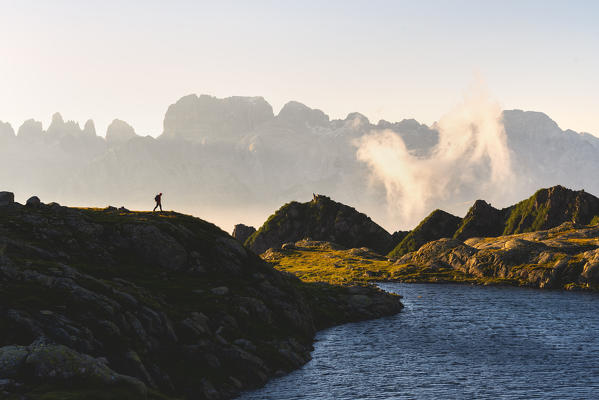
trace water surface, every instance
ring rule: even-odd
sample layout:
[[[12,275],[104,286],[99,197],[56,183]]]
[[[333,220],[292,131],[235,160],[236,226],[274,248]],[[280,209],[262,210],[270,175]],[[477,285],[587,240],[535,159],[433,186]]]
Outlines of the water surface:
[[[405,310],[396,316],[338,326],[318,333],[312,360],[302,368],[286,376],[273,380],[261,390],[244,393],[240,400],[347,399],[599,399],[599,319],[597,315],[599,298],[597,294],[515,288],[422,284],[380,284],[383,289],[404,295]]]

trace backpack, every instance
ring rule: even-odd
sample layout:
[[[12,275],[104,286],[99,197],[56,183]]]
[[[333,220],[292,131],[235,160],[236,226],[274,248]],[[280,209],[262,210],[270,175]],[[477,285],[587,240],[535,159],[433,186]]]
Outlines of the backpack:
[[[156,195],[155,197],[155,201],[158,202],[160,201],[160,195]]]

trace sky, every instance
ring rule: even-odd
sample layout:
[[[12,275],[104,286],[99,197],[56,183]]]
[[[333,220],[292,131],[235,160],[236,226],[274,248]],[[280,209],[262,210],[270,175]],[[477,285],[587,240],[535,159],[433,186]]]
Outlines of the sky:
[[[194,93],[218,96],[263,96],[277,112],[287,101],[296,100],[325,112],[335,119],[357,110],[373,121],[412,118],[431,125],[458,103],[474,78],[484,80],[490,93],[503,108],[544,111],[562,127],[599,135],[599,23],[599,1],[462,1],[458,0],[416,1],[332,1],[218,1],[0,0],[0,120],[10,122],[16,130],[25,119],[34,118],[48,125],[54,112],[59,111],[65,119],[83,122],[92,117],[101,136],[115,117],[129,122],[139,135],[160,135],[165,109],[184,95]]]

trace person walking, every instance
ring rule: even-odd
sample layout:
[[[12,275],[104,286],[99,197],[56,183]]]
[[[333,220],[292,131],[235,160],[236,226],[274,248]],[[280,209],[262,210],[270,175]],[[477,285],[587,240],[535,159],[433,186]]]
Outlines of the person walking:
[[[162,208],[161,201],[162,193],[160,193],[155,196],[155,198],[156,206],[154,207],[153,212],[159,207],[161,212],[162,212]]]

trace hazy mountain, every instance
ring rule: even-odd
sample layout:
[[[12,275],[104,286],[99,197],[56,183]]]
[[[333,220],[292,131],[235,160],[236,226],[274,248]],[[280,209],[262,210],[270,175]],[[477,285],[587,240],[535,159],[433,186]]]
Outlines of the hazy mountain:
[[[93,122],[89,120],[82,130],[77,122],[63,120],[57,113],[45,131],[40,122],[28,120],[14,132],[9,124],[0,124],[0,177],[4,188],[15,192],[20,201],[35,193],[45,201],[102,206],[110,204],[137,209],[153,208],[154,193],[163,192],[165,207],[195,214],[213,221],[228,230],[239,222],[259,226],[271,211],[292,200],[308,200],[315,193],[325,194],[361,210],[390,231],[412,227],[395,222],[385,200],[388,188],[372,179],[372,172],[366,164],[357,160],[355,140],[373,131],[388,130],[400,136],[409,152],[422,158],[436,147],[439,136],[437,131],[412,119],[395,122],[380,121],[375,125],[360,113],[351,113],[344,119],[331,120],[324,112],[293,101],[287,103],[276,116],[270,106],[262,97],[235,97],[220,99],[204,95],[188,95],[169,107],[164,118],[164,131],[159,138],[141,137],[124,121],[115,120],[110,126],[105,138],[97,136]],[[594,172],[599,166],[599,140],[592,135],[561,130],[550,118],[541,113],[513,110],[502,113],[513,168],[518,178],[506,185],[502,206],[513,202],[540,187],[561,184],[599,193],[599,184]],[[449,208],[452,213],[463,214],[475,199],[485,195],[477,192],[477,179],[485,179],[482,173],[460,194],[459,203]]]

